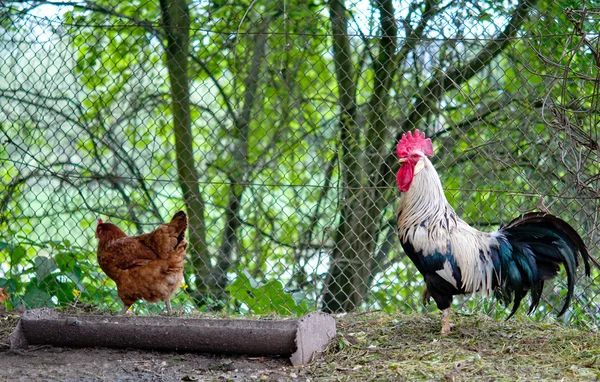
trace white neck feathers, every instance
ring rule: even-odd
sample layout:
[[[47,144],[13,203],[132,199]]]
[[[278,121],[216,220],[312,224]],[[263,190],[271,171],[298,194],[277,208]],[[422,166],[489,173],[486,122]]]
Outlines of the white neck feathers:
[[[454,211],[448,203],[444,193],[440,179],[434,167],[428,158],[424,157],[418,162],[423,164],[423,168],[419,171],[415,173],[412,183],[408,191],[402,194],[397,212],[398,218],[398,224],[401,230],[404,227],[409,227],[427,220],[427,221],[443,219],[449,211],[455,216]]]
[[[452,256],[460,270],[462,276],[461,285],[466,292],[482,292],[488,295],[492,289],[492,279],[494,271],[490,253],[490,245],[498,245],[495,234],[485,233],[473,228],[457,216],[452,207],[448,204],[438,175],[429,159],[424,156],[422,170],[415,173],[412,183],[408,191],[402,194],[397,212],[399,237],[402,242],[410,242],[413,248],[423,256],[436,255],[447,255]],[[451,272],[441,270],[437,273],[451,283],[457,283],[452,278]]]

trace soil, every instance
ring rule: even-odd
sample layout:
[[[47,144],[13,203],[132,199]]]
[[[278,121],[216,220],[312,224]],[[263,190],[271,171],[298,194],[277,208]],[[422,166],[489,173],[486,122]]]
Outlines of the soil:
[[[295,380],[289,375],[295,372],[285,359],[264,358],[231,357],[218,355],[184,354],[130,350],[119,350],[98,348],[72,349],[49,347],[41,347],[22,352],[0,352],[0,381],[129,381],[243,381],[250,380],[273,381],[282,381]]]
[[[18,321],[18,316],[4,314],[0,313],[0,381],[253,381],[286,381],[305,380],[306,370],[292,367],[288,359],[263,357],[251,357],[202,354],[143,351],[132,349],[86,348],[81,349],[46,346],[30,346],[26,351],[11,351],[9,347],[9,336]]]

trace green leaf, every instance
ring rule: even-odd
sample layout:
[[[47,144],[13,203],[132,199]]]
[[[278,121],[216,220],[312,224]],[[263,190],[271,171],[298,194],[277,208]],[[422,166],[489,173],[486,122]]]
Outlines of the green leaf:
[[[529,83],[533,85],[539,85],[543,82],[542,77],[538,76],[531,76],[529,79]]]
[[[227,289],[232,297],[245,304],[252,311],[257,314],[276,313],[282,315],[296,314],[299,315],[307,312],[306,302],[297,303],[292,295],[284,290],[282,283],[278,280],[269,280],[263,283],[253,280],[248,271],[244,270],[238,276],[234,282],[227,287]]]
[[[43,279],[54,271],[58,268],[58,266],[55,260],[51,258],[40,256],[35,258],[34,268],[38,278]]]
[[[63,272],[73,272],[76,262],[76,255],[71,252],[60,252],[54,258],[59,268]]]
[[[27,308],[32,309],[30,308],[51,307],[56,305],[52,301],[52,296],[45,290],[40,288],[38,280],[34,278],[27,286],[24,293],[22,297],[23,302]]]
[[[0,278],[0,288],[5,288],[12,292],[19,292],[23,285],[20,279],[18,278],[9,278],[11,279],[4,278]]]
[[[11,253],[10,260],[11,258],[11,266],[13,267],[19,264],[22,259],[26,257],[26,252],[25,248],[21,246],[18,246],[14,248],[14,249]]]

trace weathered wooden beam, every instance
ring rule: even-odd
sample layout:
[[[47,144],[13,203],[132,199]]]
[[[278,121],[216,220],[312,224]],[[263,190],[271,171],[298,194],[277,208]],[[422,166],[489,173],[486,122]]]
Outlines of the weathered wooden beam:
[[[25,311],[10,338],[11,349],[22,349],[30,345],[48,345],[68,347],[93,347],[130,348],[154,350],[271,356],[275,355],[289,357],[292,365],[299,365],[311,362],[315,356],[324,351],[327,345],[336,335],[335,321],[333,317],[321,312],[314,312],[296,320],[201,319],[192,319],[160,316],[146,317],[62,315],[51,309],[46,308]]]

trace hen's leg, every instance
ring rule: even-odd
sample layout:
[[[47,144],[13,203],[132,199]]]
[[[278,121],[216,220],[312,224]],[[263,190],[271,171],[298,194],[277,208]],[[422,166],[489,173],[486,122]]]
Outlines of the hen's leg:
[[[172,308],[170,299],[168,299],[164,302],[166,303],[166,308],[168,313],[171,313],[172,312]]]
[[[441,334],[444,336],[449,334],[451,330],[452,325],[450,319],[450,307],[447,308],[442,310],[442,325]]]
[[[121,315],[126,314],[127,310],[128,311],[131,306],[131,304],[124,304],[124,306],[120,313]]]

